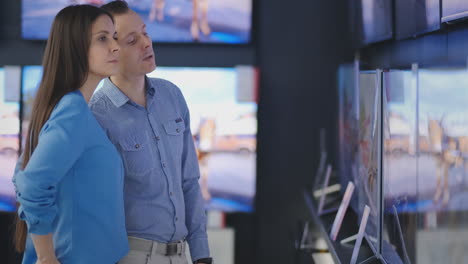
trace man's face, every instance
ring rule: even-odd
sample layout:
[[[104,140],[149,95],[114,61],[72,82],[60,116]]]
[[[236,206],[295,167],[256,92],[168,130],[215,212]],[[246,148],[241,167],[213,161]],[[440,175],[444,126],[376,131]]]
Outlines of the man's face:
[[[133,11],[126,12],[128,13],[114,16],[118,42],[120,48],[120,56],[119,65],[121,74],[135,76],[144,75],[153,71],[156,67],[154,52],[152,46],[152,41],[146,31],[146,26],[140,16]]]

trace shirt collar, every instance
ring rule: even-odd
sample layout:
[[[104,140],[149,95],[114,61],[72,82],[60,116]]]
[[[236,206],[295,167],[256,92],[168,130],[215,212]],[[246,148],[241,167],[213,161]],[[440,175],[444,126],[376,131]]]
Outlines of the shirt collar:
[[[111,78],[106,78],[104,81],[103,86],[102,88],[104,92],[115,106],[118,108],[124,105],[131,100],[109,79]],[[155,94],[155,89],[151,84],[150,80],[146,77],[145,78],[145,85],[148,96],[149,95],[148,99],[153,99],[153,98]]]

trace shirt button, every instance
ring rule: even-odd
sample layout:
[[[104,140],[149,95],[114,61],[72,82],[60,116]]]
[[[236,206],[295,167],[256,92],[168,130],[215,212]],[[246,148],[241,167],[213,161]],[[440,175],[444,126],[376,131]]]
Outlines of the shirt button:
[[[159,138],[161,137],[157,136],[154,138],[158,141],[161,139]]]
[[[172,194],[174,193],[170,192],[170,196],[174,195]]]
[[[140,148],[140,146],[141,145],[137,144],[135,146],[136,149]]]
[[[176,132],[180,132],[180,128],[179,130],[177,127]]]
[[[178,221],[178,217],[176,217],[175,220]]]
[[[163,168],[166,168],[166,164],[164,163],[162,163]]]

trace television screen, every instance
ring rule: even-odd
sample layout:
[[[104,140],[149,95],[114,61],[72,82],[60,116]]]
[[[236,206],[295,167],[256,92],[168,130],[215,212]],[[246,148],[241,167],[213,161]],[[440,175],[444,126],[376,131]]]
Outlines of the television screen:
[[[464,19],[468,17],[468,2],[464,0],[442,0],[442,22],[448,22],[461,19]]]
[[[466,203],[468,195],[468,114],[466,103],[468,99],[468,77],[465,70],[419,70],[419,118],[418,122],[419,128],[419,140],[418,177],[425,180],[418,182],[418,210],[440,210],[445,211],[468,210],[468,203]]]
[[[148,33],[155,42],[183,43],[201,42],[208,43],[245,44],[250,42],[252,7],[252,0],[221,0],[217,1],[207,0],[127,0],[128,5],[141,16],[146,24]],[[88,4],[101,5],[111,1],[108,0],[22,0],[22,37],[26,39],[44,40],[48,38],[51,25],[56,14],[64,7],[73,4]]]
[[[358,179],[359,157],[359,137],[359,125],[358,121],[359,115],[359,91],[356,87],[356,82],[357,70],[355,65],[341,65],[338,72],[339,106],[339,152],[339,175],[342,192],[344,192],[349,181],[356,183]],[[356,196],[354,194],[350,203],[351,207],[357,210],[358,206]]]
[[[355,183],[356,187],[355,194],[358,200],[358,216],[361,218],[366,205],[370,207],[369,219],[366,228],[366,233],[368,237],[368,241],[374,252],[380,251],[380,235],[379,230],[381,215],[380,196],[380,155],[379,155],[381,139],[380,128],[381,117],[380,116],[381,111],[380,92],[381,94],[380,71],[361,72],[359,75],[359,144],[359,155],[358,178]]]
[[[252,212],[254,208],[254,200],[256,184],[256,139],[257,123],[256,114],[258,105],[254,102],[239,102],[236,97],[236,91],[239,79],[235,68],[193,68],[159,67],[147,76],[166,79],[176,84],[182,91],[189,107],[191,116],[191,129],[198,152],[201,175],[200,184],[208,209],[230,212],[236,211],[243,212]],[[27,127],[33,100],[36,91],[42,74],[42,66],[28,66],[23,68],[23,84],[24,116],[23,127]],[[98,87],[102,87],[102,82]]]
[[[395,0],[395,34],[397,39],[402,39],[411,37],[440,29],[440,0]]]
[[[14,173],[14,169],[18,158],[19,146],[19,133],[20,129],[19,116],[20,105],[18,101],[10,102],[5,98],[6,90],[10,88],[5,86],[5,70],[0,67],[0,211],[16,211],[15,202],[15,194],[14,187],[12,183],[12,177]]]
[[[386,101],[384,109],[384,164],[383,168],[384,186],[384,236],[396,250],[404,263],[464,263],[468,258],[468,253],[457,245],[466,245],[468,241],[465,231],[468,227],[468,114],[466,104],[468,97],[468,79],[465,69],[424,69],[414,73],[403,71],[388,72],[384,76]],[[435,246],[440,250],[426,250]],[[439,252],[449,252],[441,257]]]
[[[418,190],[417,171],[417,137],[415,136],[417,124],[416,112],[417,98],[416,76],[410,71],[391,71],[383,73],[384,90],[383,95],[384,100],[383,113],[383,184],[384,214],[383,239],[393,246],[402,263],[413,263],[415,258],[412,246],[415,242],[416,217],[412,217],[401,213],[412,206],[417,199],[416,195]],[[390,256],[384,252],[384,257]],[[389,262],[394,263],[389,258]]]
[[[362,40],[364,44],[368,44],[385,40],[392,38],[393,34],[392,20],[392,4],[390,0],[361,0],[362,33]]]
[[[191,128],[199,154],[199,160],[201,175],[200,183],[203,195],[207,203],[207,208],[225,211],[237,211],[252,212],[256,185],[256,160],[257,106],[255,102],[239,102],[236,98],[237,80],[237,74],[235,68],[186,68],[158,67],[155,71],[147,76],[166,79],[177,85],[183,93],[189,107],[191,116]]]

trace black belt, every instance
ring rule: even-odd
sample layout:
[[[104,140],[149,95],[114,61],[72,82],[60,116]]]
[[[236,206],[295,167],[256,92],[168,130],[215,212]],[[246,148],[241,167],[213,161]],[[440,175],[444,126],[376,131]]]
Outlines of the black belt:
[[[147,252],[151,254],[153,251],[157,253],[162,255],[169,256],[180,255],[185,252],[185,241],[181,241],[169,243],[164,243],[138,238],[133,237],[129,237],[129,243],[130,249],[134,250]]]

